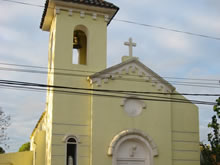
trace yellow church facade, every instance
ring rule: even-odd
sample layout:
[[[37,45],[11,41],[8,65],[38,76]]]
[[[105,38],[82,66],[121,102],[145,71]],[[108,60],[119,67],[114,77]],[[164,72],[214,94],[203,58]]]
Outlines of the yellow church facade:
[[[47,0],[41,22],[41,29],[50,32],[48,67],[48,87],[46,104],[46,108],[31,135],[31,152],[15,153],[0,155],[0,165],[6,164],[21,165],[200,165],[199,133],[198,108],[184,97],[178,94],[174,87],[138,60],[138,58],[132,56],[132,42],[127,43],[130,47],[130,55],[122,58],[122,62],[107,69],[106,64],[107,26],[111,21],[120,8],[111,3],[101,0]]]

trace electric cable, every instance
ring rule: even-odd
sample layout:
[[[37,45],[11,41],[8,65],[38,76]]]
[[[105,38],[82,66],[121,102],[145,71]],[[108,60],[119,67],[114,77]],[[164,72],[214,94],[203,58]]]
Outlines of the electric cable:
[[[42,66],[30,65],[18,64],[12,63],[8,63],[0,62],[0,65],[12,66],[21,67],[33,68],[44,69],[48,70],[50,68]],[[174,79],[189,80],[193,80],[197,81],[195,80],[202,81],[213,81],[220,82],[220,78],[219,80],[215,79],[210,79],[194,78],[189,78],[175,77],[171,77],[165,76],[164,78],[164,76],[161,78],[168,79]],[[74,71],[79,72],[94,73],[98,73],[94,71],[84,70],[73,69],[61,68],[52,68],[50,69],[65,71],[74,72],[76,72]],[[133,76],[137,77],[138,76],[132,75],[126,75],[129,76]],[[148,77],[154,77],[152,76],[145,76]],[[1,68],[4,69],[4,67]]]
[[[112,20],[121,22],[125,23],[134,24],[136,25],[148,27],[158,29],[172,32],[185,34],[193,36],[201,37],[203,38],[216,40],[220,41],[220,37],[218,37],[207,35],[196,33],[182,30],[172,29],[174,28],[169,28],[161,26],[154,25],[143,23],[139,23],[134,21],[119,19],[114,18],[114,19]],[[31,6],[35,7],[39,7],[44,8],[44,5],[34,4],[26,2],[24,2],[13,0],[0,0],[2,1],[18,4]],[[47,7],[50,8],[52,7]],[[53,7],[52,9],[54,9]]]
[[[107,94],[106,93],[123,94],[130,95],[129,97],[127,96],[120,96],[120,98],[125,98],[140,99],[142,99],[140,100],[146,99],[142,97],[147,97],[149,100],[149,96],[151,100],[158,101],[156,100],[164,101],[177,102],[186,103],[205,104],[209,105],[212,104],[213,106],[213,102],[200,101],[196,100],[188,100],[175,98],[156,96],[148,95],[140,95],[141,92],[140,91],[138,95],[136,90],[135,93],[136,91],[135,95],[133,90],[132,93],[128,91],[110,90],[91,89],[89,88],[77,88],[62,86],[56,86],[41,84],[25,82],[14,81],[0,80],[0,85],[2,86],[11,87],[15,87],[29,89],[38,90],[51,90],[51,87],[55,92],[57,87],[59,89],[58,92],[71,92],[78,94],[90,94],[98,96],[109,96],[114,97],[114,96],[118,97],[120,95],[105,95]],[[87,93],[71,91],[66,91],[67,90],[77,90],[81,91],[98,92],[104,92],[105,94],[93,93]],[[65,91],[64,90],[59,90],[61,89],[65,89]],[[156,99],[151,99],[153,98],[158,98]],[[147,93],[146,91],[145,94]],[[55,87],[55,91],[54,89]]]
[[[127,99],[142,100],[160,102],[172,102],[179,103],[194,104],[211,105],[215,105],[215,103],[213,102],[198,101],[192,102],[185,100],[187,101],[181,101],[175,100],[169,99],[171,100],[163,99],[155,99],[147,98],[137,97],[123,96],[115,95],[105,94],[91,93],[71,91],[60,90],[52,89],[53,92],[58,93],[65,94],[76,95],[91,95],[96,96],[107,97],[120,98]],[[14,88],[18,88],[34,90],[47,91],[47,89],[32,87],[19,86],[9,85],[1,85],[0,83],[0,86]]]
[[[0,83],[16,84],[21,85],[29,85],[43,87],[48,87],[63,88],[77,90],[86,90],[90,91],[91,90],[100,92],[104,91],[102,92],[121,92],[121,93],[125,92],[139,94],[157,94],[162,95],[160,94],[165,95],[184,95],[201,96],[220,96],[220,94],[203,94],[187,93],[172,93],[168,92],[170,93],[164,92],[152,92],[142,91],[126,90],[116,90],[102,89],[98,89],[84,88],[74,87],[58,86],[54,86],[36,83],[33,83],[20,81],[4,80],[0,79]]]
[[[90,74],[79,74],[67,73],[57,72],[53,72],[41,71],[31,69],[20,69],[8,68],[0,67],[0,70],[7,71],[24,72],[31,73],[31,74],[35,73],[42,74],[53,74],[63,76],[73,76],[84,77],[86,78],[90,76]],[[205,88],[220,88],[220,84],[213,83],[209,83],[193,82],[188,82],[172,81],[168,81],[170,82],[166,82],[164,83],[170,85],[170,84],[182,86],[189,86]],[[152,80],[147,81],[143,79],[140,79],[141,77],[140,76],[136,76],[134,77],[139,77],[139,79],[132,78],[128,78],[116,77],[113,79],[116,80],[131,81],[140,82],[153,83],[157,83],[161,81],[157,80]],[[143,77],[141,78],[147,77],[149,78],[149,76],[141,76]],[[128,76],[127,74],[126,76]],[[219,86],[216,86],[217,85]]]

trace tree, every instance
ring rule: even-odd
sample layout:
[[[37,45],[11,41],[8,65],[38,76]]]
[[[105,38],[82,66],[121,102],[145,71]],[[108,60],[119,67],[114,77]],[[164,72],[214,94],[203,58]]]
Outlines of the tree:
[[[28,151],[30,151],[30,142],[28,142],[24,144],[19,148],[19,152]]]
[[[5,152],[5,151],[1,146],[0,148],[0,154],[6,153]]]
[[[220,119],[220,96],[216,101],[216,105],[214,105],[213,110],[215,113],[216,114],[212,116],[212,120],[208,125],[208,127],[212,129],[212,132],[208,134],[208,140],[210,144],[210,147],[204,144],[202,144],[202,152],[203,162],[201,162],[201,165],[204,161],[204,165],[218,165],[216,164],[220,163],[220,134],[219,129],[220,125],[218,120]]]
[[[4,145],[7,149],[8,147],[8,145],[6,143],[7,140],[9,139],[6,132],[7,129],[10,125],[10,120],[11,120],[10,116],[5,114],[2,110],[0,106],[0,145]]]

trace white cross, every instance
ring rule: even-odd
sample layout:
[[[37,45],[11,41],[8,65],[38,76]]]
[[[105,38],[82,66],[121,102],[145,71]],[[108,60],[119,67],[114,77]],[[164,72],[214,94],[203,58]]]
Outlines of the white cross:
[[[129,38],[129,42],[126,42],[123,44],[129,47],[129,56],[132,57],[132,52],[133,54],[132,49],[134,47],[136,47],[136,43],[134,43],[132,42],[132,38]]]

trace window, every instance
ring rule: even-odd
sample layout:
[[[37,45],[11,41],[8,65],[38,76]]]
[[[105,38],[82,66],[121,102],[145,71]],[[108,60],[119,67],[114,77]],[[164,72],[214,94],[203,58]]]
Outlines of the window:
[[[79,64],[86,65],[87,57],[87,38],[85,33],[81,30],[74,30],[73,36],[73,40],[72,55],[72,63],[75,64]]]
[[[66,141],[66,165],[76,165],[77,163],[77,142],[75,138],[73,137],[68,137]]]

